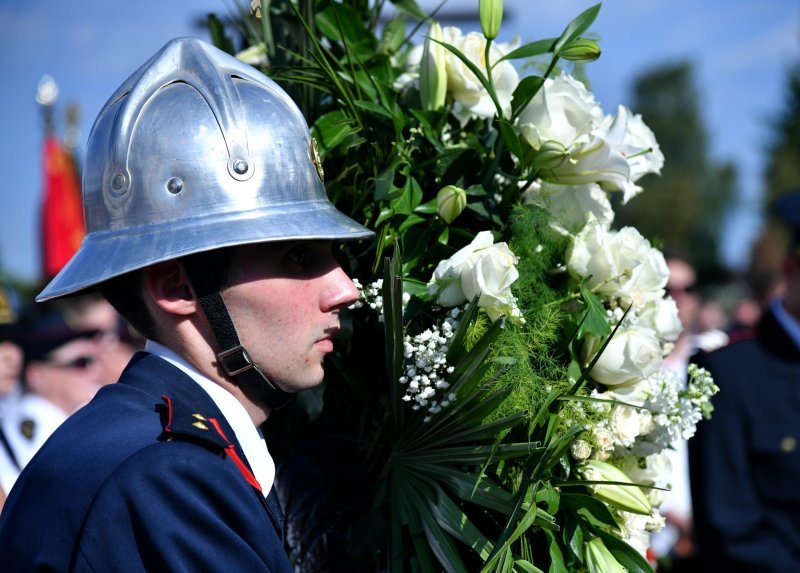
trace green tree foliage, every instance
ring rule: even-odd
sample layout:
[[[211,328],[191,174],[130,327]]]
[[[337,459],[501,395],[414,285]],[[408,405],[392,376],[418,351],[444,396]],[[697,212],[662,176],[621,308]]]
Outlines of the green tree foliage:
[[[719,276],[718,249],[722,227],[727,207],[735,196],[737,174],[734,164],[717,162],[708,156],[708,137],[699,106],[700,98],[696,88],[691,64],[685,62],[667,65],[645,72],[635,81],[632,107],[641,113],[646,124],[651,127],[666,159],[661,177],[648,175],[641,182],[646,189],[644,197],[637,197],[617,209],[617,225],[633,225],[665,249],[690,253],[701,281]]]
[[[768,150],[769,158],[765,172],[766,194],[765,200],[767,205],[771,204],[773,200],[786,192],[800,187],[800,62],[787,73],[785,104],[783,109],[772,122],[773,135],[771,144]]]
[[[785,193],[800,188],[800,62],[787,72],[784,108],[775,116],[771,123],[772,132],[771,143],[767,150],[767,159],[764,177],[763,209],[768,219],[762,231],[751,249],[747,279],[754,294],[760,300],[766,300],[772,293],[780,279],[783,255],[789,239],[788,230],[776,222],[770,208],[774,201]]]

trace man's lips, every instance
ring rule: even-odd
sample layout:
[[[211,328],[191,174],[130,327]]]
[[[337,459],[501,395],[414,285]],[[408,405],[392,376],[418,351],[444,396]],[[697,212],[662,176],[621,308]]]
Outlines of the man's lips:
[[[329,328],[324,331],[324,335],[315,341],[315,345],[321,350],[325,352],[329,352],[333,351],[333,347],[334,345],[333,341],[338,334],[340,329],[337,325],[336,327]]]

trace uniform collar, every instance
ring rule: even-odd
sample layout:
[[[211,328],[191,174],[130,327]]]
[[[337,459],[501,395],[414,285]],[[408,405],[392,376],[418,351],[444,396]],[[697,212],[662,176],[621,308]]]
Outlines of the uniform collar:
[[[152,340],[146,340],[145,351],[161,358],[178,368],[188,376],[204,390],[219,409],[233,431],[256,478],[260,485],[264,496],[268,495],[273,486],[275,474],[275,465],[268,451],[267,446],[260,429],[255,427],[244,406],[229,392],[200,373],[183,358],[168,348]]]
[[[770,305],[770,309],[773,315],[797,348],[800,351],[800,321],[787,311],[779,299],[774,299]]]

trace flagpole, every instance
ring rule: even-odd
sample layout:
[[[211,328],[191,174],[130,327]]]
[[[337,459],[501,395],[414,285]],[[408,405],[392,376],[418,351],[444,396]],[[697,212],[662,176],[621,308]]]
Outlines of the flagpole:
[[[41,107],[44,124],[44,136],[46,137],[55,132],[54,121],[54,109],[59,93],[59,88],[53,77],[48,74],[43,75],[38,84],[36,94],[36,101]]]
[[[37,89],[36,100],[40,105],[44,122],[43,155],[43,168],[44,184],[40,215],[41,275],[43,281],[49,281],[61,270],[78,248],[85,233],[79,183],[77,177],[72,155],[56,135],[55,116],[54,112],[59,90],[55,81],[50,75],[44,75],[40,81]]]

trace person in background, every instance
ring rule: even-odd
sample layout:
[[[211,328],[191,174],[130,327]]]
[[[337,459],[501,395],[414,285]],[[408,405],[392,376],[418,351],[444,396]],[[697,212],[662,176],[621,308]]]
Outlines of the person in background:
[[[135,352],[142,349],[144,341],[126,322],[107,300],[95,292],[55,302],[63,311],[65,319],[74,329],[82,331],[95,331],[101,344],[98,358],[100,370],[100,379],[103,384],[115,383]]]
[[[683,329],[669,355],[664,358],[663,367],[676,373],[685,384],[687,379],[687,367],[692,356],[699,350],[716,348],[725,344],[728,340],[723,331],[703,322],[703,313],[706,305],[698,291],[696,271],[687,256],[668,252],[665,257],[669,272],[666,290],[668,295],[675,300]],[[654,534],[651,541],[653,550],[665,563],[669,562],[669,570],[676,573],[692,572],[692,560],[694,553],[692,537],[692,508],[689,479],[687,440],[680,439],[672,445],[672,449],[666,451],[672,466],[671,490],[665,493],[660,510],[666,521],[664,529]]]
[[[100,364],[101,343],[96,330],[80,330],[66,323],[63,312],[53,307],[33,309],[20,318],[14,337],[24,356],[22,371],[23,390],[17,399],[4,412],[0,424],[12,466],[3,472],[13,475],[12,483],[49,437],[67,418],[90,400],[102,385],[102,372]]]
[[[83,190],[88,232],[78,252],[37,298],[41,301],[55,300],[96,289],[147,339],[144,352],[135,354],[117,383],[104,386],[92,401],[60,426],[21,474],[0,515],[0,560],[5,571],[232,571],[290,573],[293,569],[283,546],[283,517],[274,483],[275,468],[261,427],[270,415],[300,391],[321,384],[326,358],[340,329],[339,314],[358,299],[358,290],[338,263],[334,250],[339,242],[371,238],[373,233],[337,210],[327,198],[319,154],[300,110],[280,87],[250,66],[196,38],[179,38],[168,43],[117,90],[98,115],[88,141]]]
[[[0,488],[6,493],[10,491],[20,472],[58,426],[81,406],[88,402],[102,385],[116,381],[135,350],[135,342],[121,339],[121,324],[119,315],[106,301],[97,295],[74,297],[58,304],[39,308],[31,308],[20,317],[16,308],[10,313],[5,310],[8,303],[13,302],[7,292],[12,293],[7,287],[0,287]],[[12,323],[2,323],[8,316]]]
[[[19,473],[19,469],[14,452],[3,429],[3,421],[8,417],[8,413],[15,409],[20,399],[22,392],[21,380],[23,361],[23,351],[16,341],[17,304],[15,291],[6,285],[0,285],[0,499],[0,509],[7,493],[11,488]]]
[[[775,214],[794,230],[794,237],[783,263],[783,294],[772,300],[757,326],[749,335],[711,353],[697,355],[694,362],[710,371],[721,391],[712,400],[714,410],[711,419],[699,424],[697,434],[689,443],[689,464],[694,515],[694,527],[700,570],[716,570],[730,572],[790,573],[800,571],[800,452],[797,445],[800,438],[800,193],[794,192],[782,197],[775,205]]]

